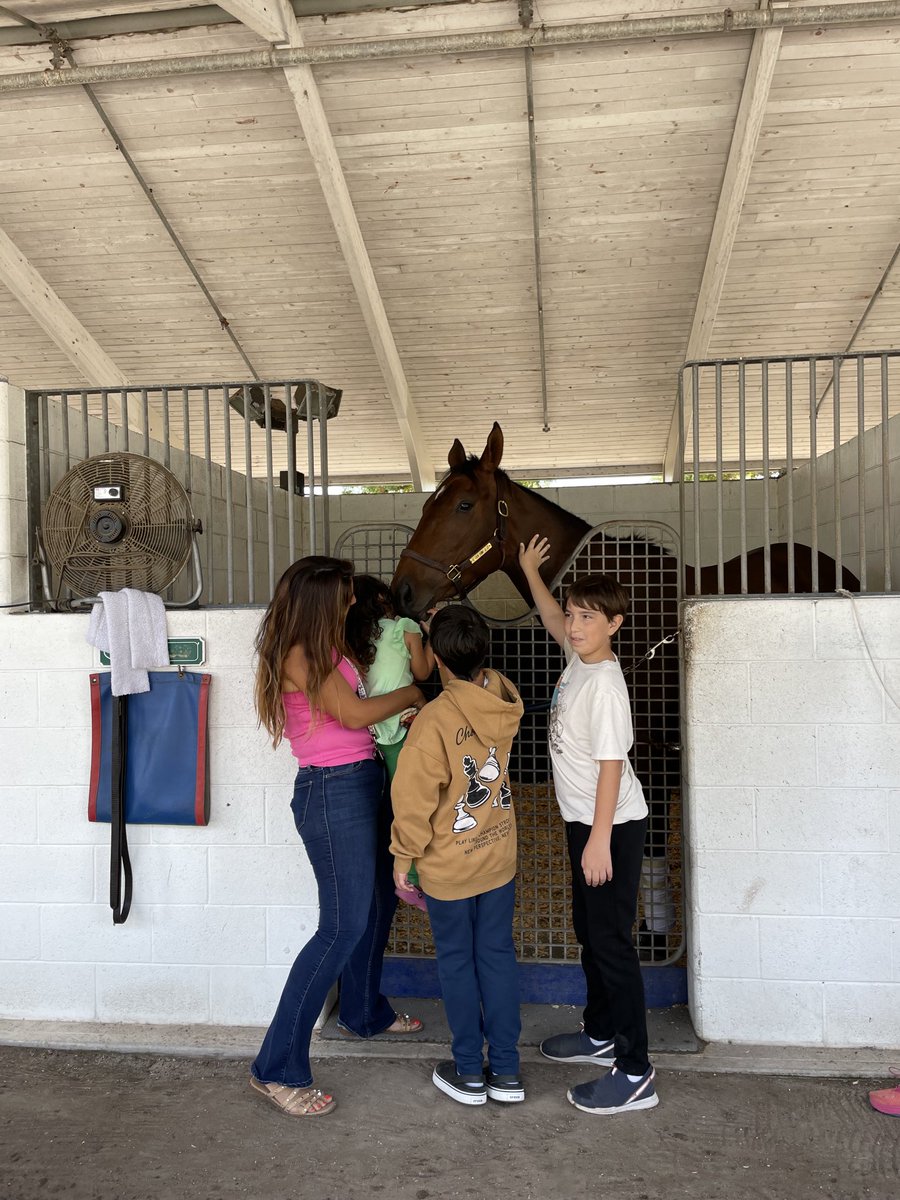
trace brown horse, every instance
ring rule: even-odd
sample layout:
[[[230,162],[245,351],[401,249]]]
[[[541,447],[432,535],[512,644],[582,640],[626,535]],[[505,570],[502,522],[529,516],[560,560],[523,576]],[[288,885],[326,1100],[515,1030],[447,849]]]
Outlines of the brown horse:
[[[518,564],[518,547],[537,533],[549,538],[551,557],[541,570],[547,582],[555,580],[591,529],[590,524],[531,490],[514,483],[500,467],[503,449],[502,429],[495,421],[481,457],[467,457],[461,441],[455,439],[448,455],[449,471],[433,495],[425,503],[419,523],[397,567],[391,584],[401,611],[419,617],[437,602],[464,595],[497,569],[505,573],[525,600],[531,605],[530,591]],[[746,555],[747,593],[788,593],[788,545],[779,542],[770,546],[770,588],[765,587],[763,548],[754,549]],[[813,591],[812,552],[806,545],[794,544],[794,592]],[[724,594],[741,594],[741,555],[723,563]],[[818,591],[827,592],[835,589],[836,563],[821,551],[818,556]],[[716,594],[719,590],[716,564],[700,568],[700,595]],[[684,594],[694,595],[694,567],[684,567]],[[860,587],[855,575],[844,568],[842,586],[855,591]]]

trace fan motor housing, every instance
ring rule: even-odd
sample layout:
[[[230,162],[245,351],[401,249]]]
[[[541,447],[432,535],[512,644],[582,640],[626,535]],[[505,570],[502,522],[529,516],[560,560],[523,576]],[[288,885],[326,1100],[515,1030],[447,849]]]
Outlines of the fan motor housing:
[[[90,517],[89,526],[91,532],[98,542],[105,544],[114,544],[122,540],[126,533],[127,526],[123,515],[109,509],[99,509]]]

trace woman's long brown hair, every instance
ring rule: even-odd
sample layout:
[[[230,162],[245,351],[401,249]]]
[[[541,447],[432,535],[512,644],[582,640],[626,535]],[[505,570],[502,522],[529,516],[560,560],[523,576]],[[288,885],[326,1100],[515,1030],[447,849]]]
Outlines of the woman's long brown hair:
[[[290,650],[298,644],[302,649],[307,663],[307,678],[304,692],[314,717],[321,713],[321,691],[325,681],[335,668],[334,653],[342,657],[347,651],[344,630],[346,615],[353,598],[353,565],[350,561],[321,556],[307,556],[292,564],[282,576],[260,625],[255,641],[257,660],[255,684],[255,703],[260,722],[270,734],[276,748],[282,739],[286,715],[282,696],[284,663]]]

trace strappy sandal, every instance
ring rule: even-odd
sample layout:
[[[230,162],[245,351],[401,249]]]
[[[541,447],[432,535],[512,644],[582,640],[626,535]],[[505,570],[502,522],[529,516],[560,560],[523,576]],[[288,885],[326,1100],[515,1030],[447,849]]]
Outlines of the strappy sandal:
[[[251,1075],[250,1080],[251,1087],[270,1101],[284,1114],[293,1117],[320,1116],[328,1114],[336,1108],[336,1101],[316,1087],[300,1088],[292,1088],[286,1085],[268,1084]]]
[[[404,1035],[421,1033],[424,1029],[424,1024],[421,1020],[406,1013],[396,1013],[394,1022],[384,1030],[380,1034],[397,1034]],[[358,1038],[362,1040],[359,1035],[337,1021],[336,1028],[341,1035],[348,1038]]]

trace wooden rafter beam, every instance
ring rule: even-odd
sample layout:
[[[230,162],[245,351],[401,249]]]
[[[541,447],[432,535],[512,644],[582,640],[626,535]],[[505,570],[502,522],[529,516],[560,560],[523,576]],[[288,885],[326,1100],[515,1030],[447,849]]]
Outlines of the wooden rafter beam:
[[[312,68],[308,65],[284,68],[285,79],[292,94],[307,145],[318,175],[325,199],[404,442],[415,490],[424,490],[434,486],[435,474],[374,272],[361,231]],[[226,0],[221,6],[270,42],[284,42],[293,48],[303,47],[302,35],[288,0]]]
[[[0,280],[80,372],[88,383],[101,387],[116,387],[128,385],[129,380],[4,231],[0,230]],[[118,403],[111,398],[110,420],[121,420],[121,410],[115,413]]]
[[[218,5],[267,41],[274,43],[289,42],[296,22],[293,10],[288,0],[226,0]]]
[[[780,28],[757,30],[754,36],[707,254],[684,358],[685,363],[701,359],[707,355],[734,245],[781,44],[782,32]],[[672,481],[675,476],[679,446],[678,404],[676,400],[671,418],[662,472],[666,481]]]

